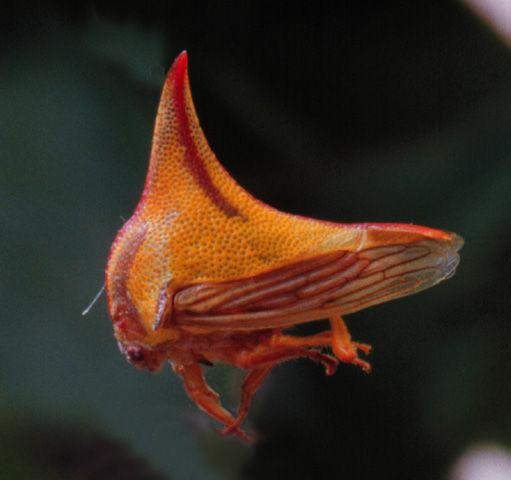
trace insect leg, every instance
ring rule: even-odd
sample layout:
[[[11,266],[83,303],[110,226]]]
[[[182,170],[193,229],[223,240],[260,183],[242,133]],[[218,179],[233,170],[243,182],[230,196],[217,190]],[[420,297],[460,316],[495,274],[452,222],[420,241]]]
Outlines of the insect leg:
[[[371,346],[351,341],[351,337],[347,328],[339,314],[330,318],[332,337],[332,350],[338,359],[344,362],[355,364],[361,366],[363,370],[369,373],[371,369],[370,364],[358,358],[357,348],[367,354],[371,351]]]
[[[218,394],[211,389],[207,384],[204,378],[201,366],[197,363],[189,363],[185,364],[179,364],[173,365],[174,371],[183,378],[186,391],[191,399],[204,411],[221,422],[224,426],[229,426],[235,423],[234,417],[226,410],[222,406],[218,398]],[[235,435],[244,440],[249,440],[247,434],[236,427],[231,429],[228,433]]]
[[[330,346],[332,342],[332,331],[325,331],[314,335],[306,337],[296,337],[288,335],[276,335],[272,337],[270,344],[273,347],[290,347],[302,349],[306,351],[296,356],[305,356],[313,360],[323,363],[326,369],[327,375],[332,375],[335,371],[338,363],[336,358],[316,350],[311,350],[306,347],[325,346]]]
[[[331,331],[327,330],[311,336],[303,337],[297,337],[289,335],[280,335],[272,337],[271,345],[278,346],[298,346],[302,347],[309,346],[330,346],[332,339]]]
[[[236,360],[235,364],[238,368],[249,369],[253,369],[268,366],[272,367],[284,361],[296,358],[308,358],[312,360],[323,364],[328,375],[332,375],[335,372],[338,362],[336,358],[323,353],[318,350],[310,350],[305,346],[299,345],[287,346],[289,345],[282,346],[278,345],[279,337],[277,337],[271,341],[271,344],[252,352],[242,352]]]
[[[324,354],[317,350],[309,350],[306,346],[300,345],[287,345],[277,346],[280,338],[293,339],[293,337],[279,336],[272,340],[271,344],[254,352],[242,352],[234,364],[240,368],[252,370],[246,376],[242,386],[242,394],[237,418],[231,424],[227,424],[225,429],[220,433],[228,435],[239,431],[239,426],[248,412],[250,402],[252,397],[266,376],[274,366],[281,362],[295,358],[307,358],[323,364],[328,375],[332,375],[336,369],[338,361],[334,357]],[[313,345],[324,344],[326,335],[324,334],[318,334],[314,341],[310,342],[307,346]],[[306,337],[305,340],[309,340],[314,337]],[[326,332],[330,338],[329,332]],[[298,338],[295,340],[302,340]]]
[[[248,412],[251,399],[263,380],[273,367],[274,363],[267,366],[253,369],[248,373],[243,382],[241,400],[238,409],[238,415],[234,422],[226,427],[221,433],[225,435],[231,434],[236,431]]]

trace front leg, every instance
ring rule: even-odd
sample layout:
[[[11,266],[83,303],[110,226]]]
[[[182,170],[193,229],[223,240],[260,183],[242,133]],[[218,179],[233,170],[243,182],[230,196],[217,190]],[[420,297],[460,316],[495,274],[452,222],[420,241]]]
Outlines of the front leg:
[[[202,368],[198,362],[192,362],[194,363],[178,364],[173,365],[174,372],[183,377],[185,388],[191,400],[195,402],[203,411],[220,421],[224,426],[229,427],[235,423],[235,419],[228,411],[224,409],[219,400],[217,393],[208,386],[203,375]],[[229,429],[228,433],[236,436],[246,441],[250,440],[246,433],[241,430],[237,427],[239,423],[234,427]]]

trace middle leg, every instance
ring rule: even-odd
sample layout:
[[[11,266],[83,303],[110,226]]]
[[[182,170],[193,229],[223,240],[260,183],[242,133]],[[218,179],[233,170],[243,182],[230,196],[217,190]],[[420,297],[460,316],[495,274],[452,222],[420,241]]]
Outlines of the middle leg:
[[[243,382],[241,398],[237,417],[234,422],[226,426],[221,432],[224,435],[229,435],[237,431],[243,420],[248,412],[251,399],[253,395],[259,387],[264,379],[274,366],[274,364],[269,365],[253,369],[248,373]]]

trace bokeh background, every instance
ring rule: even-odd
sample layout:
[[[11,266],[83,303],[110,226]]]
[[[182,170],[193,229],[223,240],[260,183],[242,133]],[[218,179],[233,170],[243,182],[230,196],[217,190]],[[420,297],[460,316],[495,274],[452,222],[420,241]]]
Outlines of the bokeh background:
[[[383,478],[462,479],[453,469],[460,456],[476,451],[488,469],[505,466],[511,447],[511,254],[511,53],[502,30],[500,34],[465,5],[455,0],[303,2],[143,2],[114,9],[101,2],[64,2],[58,4],[7,2],[0,7],[0,233],[0,479],[128,478],[161,479]],[[253,195],[283,210],[333,221],[394,221],[422,224],[458,232],[466,239],[458,272],[452,279],[426,292],[351,315],[346,320],[354,338],[373,345],[371,376],[352,366],[343,366],[332,379],[310,361],[296,361],[276,368],[255,397],[247,428],[260,433],[260,441],[251,447],[216,435],[212,423],[187,398],[178,379],[168,367],[156,375],[136,370],[118,353],[103,295],[86,317],[80,314],[102,286],[108,250],[116,233],[138,202],[147,168],[154,117],[165,73],[181,50],[188,49],[192,90],[203,129],[214,151],[228,171]],[[208,370],[208,379],[232,407],[236,406],[240,374],[224,366]],[[308,334],[328,326],[321,322],[295,329]]]

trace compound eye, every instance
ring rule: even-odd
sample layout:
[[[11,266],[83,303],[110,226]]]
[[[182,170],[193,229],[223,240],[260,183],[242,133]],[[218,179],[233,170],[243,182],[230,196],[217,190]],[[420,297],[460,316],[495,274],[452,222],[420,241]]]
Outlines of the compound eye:
[[[142,349],[138,347],[133,347],[128,350],[127,355],[130,361],[134,363],[138,363],[144,360],[144,353]]]

